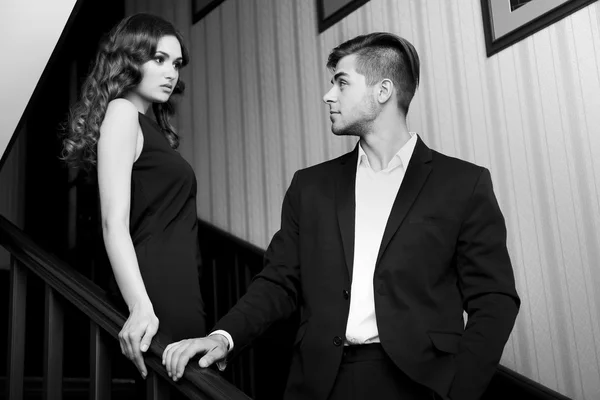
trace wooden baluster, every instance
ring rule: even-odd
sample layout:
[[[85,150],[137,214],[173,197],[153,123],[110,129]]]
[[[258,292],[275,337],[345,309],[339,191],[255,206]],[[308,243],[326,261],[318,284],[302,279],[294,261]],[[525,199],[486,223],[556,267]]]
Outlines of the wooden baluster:
[[[111,383],[111,363],[108,343],[110,336],[98,326],[95,322],[91,321],[90,324],[90,387],[89,396],[90,400],[110,400],[112,390]]]
[[[26,310],[26,300],[27,276],[25,267],[21,266],[15,258],[11,256],[10,285],[9,327],[8,342],[8,399],[15,400],[21,400],[23,397],[23,388],[24,366],[25,344]]]
[[[64,315],[62,300],[54,290],[47,283],[45,286],[45,329],[44,352],[44,400],[62,400],[63,361]]]
[[[153,369],[148,368],[148,374],[146,380],[146,400],[159,400],[169,398],[170,383],[160,378],[160,376],[152,370]]]

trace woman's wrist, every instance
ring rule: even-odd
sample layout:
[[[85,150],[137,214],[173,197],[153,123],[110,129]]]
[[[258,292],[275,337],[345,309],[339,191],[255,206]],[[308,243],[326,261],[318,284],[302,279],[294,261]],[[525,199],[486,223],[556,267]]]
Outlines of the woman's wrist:
[[[150,302],[149,298],[145,298],[147,299],[140,299],[133,302],[129,308],[129,312],[132,313],[135,311],[147,312],[151,312],[154,313],[153,307],[151,302]]]

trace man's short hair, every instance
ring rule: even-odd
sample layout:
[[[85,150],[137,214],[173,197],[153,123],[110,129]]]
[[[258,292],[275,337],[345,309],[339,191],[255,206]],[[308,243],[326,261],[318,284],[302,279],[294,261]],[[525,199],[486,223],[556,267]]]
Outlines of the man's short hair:
[[[356,71],[365,76],[367,85],[371,86],[385,79],[391,79],[397,91],[397,100],[399,108],[406,114],[419,82],[420,70],[420,64],[417,52],[411,43],[405,39],[394,34],[381,32],[364,35],[358,36],[343,43],[332,50],[328,57],[327,66],[330,70],[334,71],[339,61],[346,56],[353,54],[357,56]]]

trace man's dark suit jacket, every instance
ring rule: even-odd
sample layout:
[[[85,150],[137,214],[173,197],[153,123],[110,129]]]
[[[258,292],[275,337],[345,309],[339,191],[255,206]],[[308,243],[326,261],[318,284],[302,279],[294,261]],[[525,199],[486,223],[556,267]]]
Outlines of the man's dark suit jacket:
[[[430,150],[419,137],[385,229],[373,277],[376,318],[381,344],[388,355],[401,370],[416,381],[430,388],[443,398],[466,400],[479,398],[491,379],[513,326],[519,306],[510,259],[507,252],[505,223],[492,189],[491,177],[487,169]],[[326,399],[333,386],[342,356],[344,338],[349,309],[354,246],[355,200],[355,181],[358,152],[357,147],[351,152],[336,159],[296,172],[283,202],[281,228],[274,236],[266,252],[264,269],[255,279],[242,299],[214,328],[229,331],[234,341],[234,353],[245,347],[274,321],[288,317],[299,306],[301,314],[286,391],[285,399]],[[464,327],[463,310],[468,312],[468,324]]]

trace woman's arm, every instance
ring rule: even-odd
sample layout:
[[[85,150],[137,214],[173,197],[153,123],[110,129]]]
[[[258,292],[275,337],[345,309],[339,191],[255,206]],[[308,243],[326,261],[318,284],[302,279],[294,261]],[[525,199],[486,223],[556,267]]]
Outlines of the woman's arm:
[[[106,249],[119,289],[129,309],[130,315],[119,335],[122,352],[134,362],[144,378],[147,373],[141,353],[147,350],[158,328],[158,322],[143,282],[129,230],[131,191],[131,177],[133,164],[141,152],[143,138],[138,140],[139,131],[138,112],[136,107],[126,99],[116,99],[109,103],[100,131],[100,137],[97,148],[98,174],[103,236]]]

